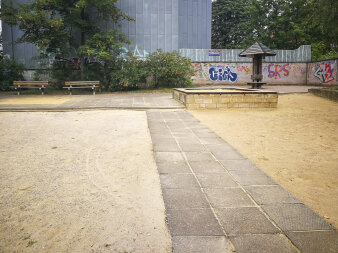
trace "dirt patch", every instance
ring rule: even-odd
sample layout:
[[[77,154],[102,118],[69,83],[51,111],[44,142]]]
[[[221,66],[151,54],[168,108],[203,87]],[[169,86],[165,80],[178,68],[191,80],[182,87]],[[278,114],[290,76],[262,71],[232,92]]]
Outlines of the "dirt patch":
[[[220,111],[190,111],[193,115],[227,141],[289,191],[329,222],[338,228],[338,134],[338,104],[334,102],[308,94],[279,95],[278,109],[255,109],[235,109]]]
[[[151,140],[148,130],[145,112],[127,111],[93,111],[89,112],[76,112],[54,113],[49,112],[23,113],[0,113],[0,227],[0,252],[171,252],[171,240],[165,221],[165,212],[156,165],[153,156]]]

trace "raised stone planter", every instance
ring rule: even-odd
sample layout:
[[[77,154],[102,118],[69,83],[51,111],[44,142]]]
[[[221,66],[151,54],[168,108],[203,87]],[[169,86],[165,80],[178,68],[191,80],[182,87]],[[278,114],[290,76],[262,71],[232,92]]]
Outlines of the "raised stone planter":
[[[276,108],[278,100],[278,93],[273,91],[265,91],[252,89],[234,88],[208,88],[204,89],[194,88],[195,89],[189,88],[174,88],[173,91],[173,98],[185,105],[187,109],[216,109],[239,108]]]
[[[313,88],[308,90],[311,94],[322,97],[332,100],[336,102],[338,102],[338,90],[321,89],[317,89]]]

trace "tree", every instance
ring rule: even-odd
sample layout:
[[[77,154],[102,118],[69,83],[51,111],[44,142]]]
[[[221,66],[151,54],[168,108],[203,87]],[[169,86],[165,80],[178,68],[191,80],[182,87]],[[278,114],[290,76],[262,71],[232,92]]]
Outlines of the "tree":
[[[123,20],[133,20],[121,12],[115,5],[118,0],[102,0],[98,1],[90,0],[35,0],[25,4],[14,3],[14,0],[10,0],[2,6],[5,10],[1,16],[4,22],[17,25],[23,32],[23,36],[16,42],[27,42],[32,43],[38,47],[44,55],[54,55],[56,60],[61,60],[68,61],[73,58],[78,58],[81,68],[82,74],[82,78],[84,78],[83,70],[85,69],[85,56],[96,54],[100,62],[111,61],[113,57],[117,55],[115,51],[128,41],[119,32],[119,23]],[[103,29],[105,21],[115,24],[115,28],[110,30]],[[103,46],[96,43],[101,38]],[[103,75],[109,75],[107,72]]]
[[[220,49],[225,48],[237,48],[242,45],[244,40],[247,36],[247,32],[243,24],[247,21],[247,17],[245,14],[245,7],[249,0],[238,0],[234,1],[230,0],[217,0],[212,3],[212,48],[216,48]]]
[[[250,45],[253,41],[258,40],[272,48],[291,49],[297,48],[301,45],[309,42],[310,38],[306,24],[307,16],[309,12],[309,4],[308,0],[251,0],[249,5],[246,8],[246,13],[249,18],[245,25],[248,36],[245,41],[245,45]]]

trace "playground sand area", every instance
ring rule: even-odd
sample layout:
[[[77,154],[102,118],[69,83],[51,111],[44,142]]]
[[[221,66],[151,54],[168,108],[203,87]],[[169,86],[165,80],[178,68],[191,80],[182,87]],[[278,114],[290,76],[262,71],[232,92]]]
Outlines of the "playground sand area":
[[[279,96],[278,109],[235,109],[199,111],[195,110],[188,111],[228,142],[285,188],[311,208],[322,217],[338,229],[338,134],[338,103],[334,102],[308,94],[288,94]]]
[[[151,140],[147,124],[146,113],[141,111],[120,111],[116,111],[38,112],[0,112],[0,227],[0,252],[171,252],[171,240],[165,221],[165,212],[157,170],[153,155]]]

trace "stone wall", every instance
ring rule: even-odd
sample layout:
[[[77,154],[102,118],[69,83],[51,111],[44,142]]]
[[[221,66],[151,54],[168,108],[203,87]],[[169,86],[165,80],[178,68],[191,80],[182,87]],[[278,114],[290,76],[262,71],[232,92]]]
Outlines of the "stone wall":
[[[321,89],[309,89],[309,92],[314,95],[326,98],[332,100],[336,102],[338,102],[338,90]]]
[[[187,109],[217,109],[240,108],[276,108],[278,100],[278,94],[273,92],[261,92],[245,94],[246,93],[233,93],[211,94],[188,94],[183,92],[178,89],[173,89],[173,98],[185,105]]]

